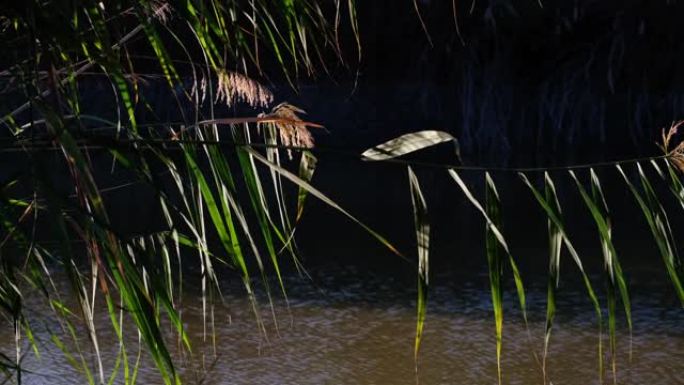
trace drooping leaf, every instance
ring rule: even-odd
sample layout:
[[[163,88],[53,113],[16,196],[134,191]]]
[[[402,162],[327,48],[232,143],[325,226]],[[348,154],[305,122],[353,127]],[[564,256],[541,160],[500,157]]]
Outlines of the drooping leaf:
[[[303,151],[301,157],[299,171],[299,177],[306,182],[311,183],[316,166],[317,160],[315,156],[308,151]],[[304,210],[304,204],[306,200],[307,194],[307,190],[299,186],[298,193],[297,207],[296,220],[297,223],[300,220]]]
[[[667,175],[663,172],[661,168],[655,160],[651,160],[651,164],[661,178],[667,183],[670,190],[676,198],[680,204],[680,205],[684,210],[684,185],[681,179],[680,174],[673,166],[670,161],[666,160],[664,162],[667,169]]]
[[[490,288],[495,321],[497,368],[498,381],[502,384],[501,359],[503,328],[503,292],[502,281],[504,277],[503,265],[504,259],[501,254],[505,254],[512,271],[521,310],[527,328],[526,300],[523,282],[519,270],[500,229],[502,225],[500,198],[494,182],[489,173],[485,173],[486,195],[486,210],[477,200],[455,170],[451,169],[449,173],[473,205],[482,215],[486,222],[486,252],[489,271]]]
[[[684,305],[684,287],[682,283],[683,278],[678,266],[680,266],[676,245],[666,212],[659,200],[650,182],[639,163],[637,163],[637,168],[639,176],[641,182],[642,192],[639,191],[626,174],[620,165],[616,165],[616,167],[628,186],[639,206],[650,229],[667,270],[670,279],[674,287],[676,293],[683,307]]]
[[[317,189],[310,184],[293,173],[285,169],[270,162],[251,147],[246,150],[253,155],[255,159],[264,164],[270,168],[275,170],[284,177],[307,191],[320,200],[343,214],[366,230],[368,233],[379,241],[395,254],[402,257],[404,256],[388,241],[378,233],[363,223]]]
[[[369,149],[363,152],[362,156],[365,160],[378,161],[390,159],[404,155],[445,142],[454,142],[456,157],[460,157],[459,152],[459,147],[457,139],[444,131],[427,130],[406,134],[398,137]]]
[[[608,309],[609,341],[611,357],[611,364],[614,383],[617,383],[616,357],[617,353],[616,348],[617,341],[616,334],[616,297],[619,293],[623,306],[629,330],[631,335],[632,329],[631,306],[627,284],[612,239],[612,231],[608,208],[599,179],[594,170],[590,168],[591,196],[586,190],[573,171],[569,171],[570,175],[575,182],[580,193],[595,222],[599,235],[608,285]]]
[[[581,275],[585,288],[596,313],[599,329],[598,356],[600,382],[603,378],[602,325],[602,316],[599,302],[592,285],[585,271],[579,255],[567,235],[562,217],[561,208],[557,195],[555,185],[548,172],[544,172],[545,194],[543,195],[535,188],[524,173],[518,173],[522,180],[526,184],[545,213],[548,219],[550,251],[549,278],[547,293],[547,317],[546,321],[543,364],[544,379],[547,380],[546,360],[556,306],[555,296],[558,286],[560,258],[563,245],[570,254]]]
[[[416,333],[414,347],[414,357],[416,365],[416,372],[418,369],[418,356],[422,340],[427,308],[427,296],[429,281],[429,259],[430,237],[430,227],[428,216],[427,205],[419,184],[418,180],[412,168],[407,166],[409,180],[410,190],[414,216],[414,222],[416,234],[418,262],[418,287],[417,312]]]

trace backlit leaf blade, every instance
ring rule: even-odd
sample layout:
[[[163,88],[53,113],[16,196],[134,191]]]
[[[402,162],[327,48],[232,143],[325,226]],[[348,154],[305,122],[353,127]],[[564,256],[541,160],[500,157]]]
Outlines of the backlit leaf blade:
[[[416,364],[416,372],[418,368],[418,356],[422,339],[427,307],[427,294],[429,282],[429,256],[430,234],[430,227],[427,215],[427,205],[416,176],[411,167],[407,167],[408,173],[416,234],[418,263],[418,285],[417,316],[416,333],[414,347],[414,357]]]
[[[287,179],[309,192],[309,193],[336,210],[340,212],[359,225],[371,235],[379,241],[395,254],[402,257],[404,256],[388,241],[378,233],[366,225],[329,198],[319,190],[314,187],[309,183],[291,172],[277,165],[270,162],[262,155],[250,147],[245,150],[253,155],[255,159],[277,172]]]
[[[453,142],[456,147],[456,153],[458,157],[459,149],[457,139],[444,131],[427,130],[403,135],[362,152],[363,159],[373,161],[377,161],[391,159],[442,143],[447,142]]]
[[[518,173],[522,180],[526,184],[545,213],[549,221],[550,262],[549,269],[549,281],[547,293],[547,318],[545,330],[545,338],[543,370],[546,381],[547,375],[545,363],[548,351],[548,345],[556,307],[555,295],[558,285],[560,258],[562,246],[567,249],[579,270],[586,290],[595,311],[599,327],[599,334],[598,353],[600,382],[603,378],[603,360],[601,331],[602,323],[602,316],[599,302],[592,285],[585,271],[578,253],[568,237],[562,218],[560,203],[557,196],[555,185],[548,172],[544,172],[545,195],[543,195],[535,188],[524,173]]]
[[[611,224],[608,214],[608,208],[599,179],[594,170],[590,168],[591,190],[591,196],[586,190],[572,170],[568,172],[575,182],[585,204],[591,213],[598,230],[604,259],[604,265],[608,279],[608,311],[609,339],[611,358],[611,364],[614,384],[617,382],[616,355],[616,346],[617,342],[616,335],[616,297],[619,293],[623,306],[629,330],[631,335],[632,330],[631,307],[627,285],[612,239]]]
[[[500,198],[494,182],[489,173],[485,173],[486,193],[486,204],[484,209],[468,188],[456,171],[452,169],[449,173],[475,208],[481,213],[486,222],[486,235],[485,242],[493,309],[495,318],[495,322],[498,382],[502,384],[501,359],[503,328],[503,290],[502,281],[504,277],[503,273],[504,260],[501,254],[504,253],[512,270],[521,311],[527,328],[526,300],[523,282],[517,264],[501,231],[502,223]]]
[[[628,186],[639,206],[648,224],[667,270],[670,279],[674,287],[676,293],[683,307],[684,305],[684,288],[682,281],[681,273],[678,269],[679,260],[676,251],[676,247],[665,209],[661,205],[653,189],[640,164],[637,162],[637,167],[642,186],[643,196],[630,180],[620,165],[616,165],[616,167]]]

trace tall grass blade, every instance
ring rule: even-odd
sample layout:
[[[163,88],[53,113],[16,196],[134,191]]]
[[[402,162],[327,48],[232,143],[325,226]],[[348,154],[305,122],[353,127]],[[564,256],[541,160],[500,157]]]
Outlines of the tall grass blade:
[[[596,225],[599,235],[608,285],[608,312],[609,342],[613,382],[617,384],[616,353],[616,347],[617,343],[616,334],[616,296],[620,296],[631,337],[632,329],[631,306],[627,284],[612,240],[611,225],[607,203],[598,177],[594,170],[590,168],[591,196],[586,190],[573,171],[568,172],[575,182],[585,204],[589,210]]]
[[[287,179],[304,189],[309,193],[328,205],[341,213],[362,227],[367,232],[395,254],[401,257],[404,257],[393,245],[377,232],[373,230],[344,209],[306,181],[300,178],[295,174],[277,165],[270,162],[264,157],[252,148],[247,148],[246,151],[253,155],[255,159],[274,170]]]
[[[682,279],[681,267],[673,234],[667,217],[667,213],[659,201],[655,192],[650,182],[644,172],[641,164],[637,163],[637,167],[642,189],[642,194],[633,184],[620,165],[616,166],[636,200],[647,222],[667,270],[670,279],[673,285],[675,292],[681,303],[684,307],[684,287],[682,284]]]
[[[410,190],[414,216],[414,222],[416,233],[418,264],[418,287],[417,310],[416,333],[414,347],[414,358],[416,366],[416,374],[418,371],[418,356],[422,340],[427,308],[427,299],[429,280],[429,259],[430,237],[430,227],[428,217],[427,205],[419,184],[418,180],[412,168],[407,166],[409,180]]]
[[[544,172],[545,191],[544,196],[535,188],[524,173],[518,174],[531,191],[548,218],[550,251],[549,280],[547,291],[547,317],[545,329],[543,368],[544,381],[546,382],[548,378],[546,363],[551,332],[556,309],[555,297],[558,286],[560,258],[563,245],[570,254],[581,275],[585,288],[596,313],[599,329],[598,355],[600,380],[603,380],[602,324],[601,307],[592,285],[585,271],[579,255],[568,237],[562,218],[561,207],[557,195],[555,185],[548,172]]]
[[[519,270],[500,229],[502,225],[500,198],[494,182],[489,173],[485,173],[486,195],[486,204],[484,209],[455,170],[451,169],[449,173],[461,189],[467,198],[482,215],[486,222],[486,252],[489,272],[490,288],[495,321],[497,368],[498,383],[502,383],[501,361],[503,326],[503,292],[502,281],[504,277],[504,259],[501,254],[505,254],[512,271],[521,310],[527,328],[526,300],[524,286]]]
[[[670,161],[666,160],[664,162],[667,169],[667,175],[663,172],[661,168],[656,161],[657,160],[652,160],[651,163],[653,167],[661,178],[667,183],[669,188],[680,204],[680,205],[684,210],[684,185],[678,172],[673,166]]]
[[[299,177],[306,182],[311,183],[315,169],[316,169],[317,159],[310,151],[303,151],[300,162],[299,171]],[[299,187],[298,190],[297,205],[296,218],[295,222],[299,222],[304,212],[304,205],[308,194],[306,189]]]

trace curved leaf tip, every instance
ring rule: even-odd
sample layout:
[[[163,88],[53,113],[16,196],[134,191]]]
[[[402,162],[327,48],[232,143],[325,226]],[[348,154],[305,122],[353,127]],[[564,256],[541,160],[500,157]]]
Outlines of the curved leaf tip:
[[[450,141],[455,144],[455,152],[456,156],[460,161],[460,149],[458,140],[447,132],[434,130],[426,130],[407,134],[398,137],[366,150],[362,154],[363,160],[376,161],[391,159],[446,142]]]

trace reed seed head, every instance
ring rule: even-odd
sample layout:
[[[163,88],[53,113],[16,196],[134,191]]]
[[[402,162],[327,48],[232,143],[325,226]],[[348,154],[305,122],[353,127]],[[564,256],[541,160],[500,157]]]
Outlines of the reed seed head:
[[[218,83],[216,98],[218,102],[225,102],[228,106],[232,106],[235,102],[244,102],[253,107],[267,107],[273,102],[273,95],[270,90],[258,82],[242,74],[236,72],[224,70],[217,71]]]
[[[684,124],[684,120],[681,120],[672,124],[667,132],[663,128],[662,135],[662,142],[660,145],[661,149],[668,155],[668,159],[682,172],[684,172],[684,140],[680,141],[677,145],[672,148],[671,143],[678,132],[679,127]]]
[[[306,125],[298,115],[307,113],[305,111],[286,102],[284,102],[274,107],[269,116],[281,118],[285,120],[274,123],[279,135],[282,145],[295,147],[310,148],[314,148],[314,139]],[[288,150],[288,157],[292,158],[291,150]]]

